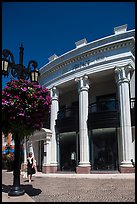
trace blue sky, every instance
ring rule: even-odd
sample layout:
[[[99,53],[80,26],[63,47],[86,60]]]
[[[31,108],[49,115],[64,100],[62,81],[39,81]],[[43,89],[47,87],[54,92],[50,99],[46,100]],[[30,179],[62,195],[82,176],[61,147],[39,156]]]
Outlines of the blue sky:
[[[135,2],[2,2],[2,49],[9,49],[12,53],[17,64],[19,63],[19,48],[22,42],[23,43],[24,49],[24,64],[26,68],[29,61],[33,59],[38,62],[38,68],[40,68],[48,62],[48,58],[54,54],[59,56],[75,48],[75,42],[85,38],[90,42],[106,36],[114,34],[114,27],[126,24],[128,25],[128,30],[135,29]],[[2,77],[2,90],[8,81],[10,81],[10,74],[8,78]]]

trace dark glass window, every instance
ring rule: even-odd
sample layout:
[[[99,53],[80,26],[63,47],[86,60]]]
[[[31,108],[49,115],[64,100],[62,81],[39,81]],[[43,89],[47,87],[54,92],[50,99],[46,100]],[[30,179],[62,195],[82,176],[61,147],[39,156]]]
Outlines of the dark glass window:
[[[97,105],[98,112],[99,111],[112,111],[116,110],[116,95],[114,94],[110,94],[112,95],[108,95],[98,96],[96,97]]]

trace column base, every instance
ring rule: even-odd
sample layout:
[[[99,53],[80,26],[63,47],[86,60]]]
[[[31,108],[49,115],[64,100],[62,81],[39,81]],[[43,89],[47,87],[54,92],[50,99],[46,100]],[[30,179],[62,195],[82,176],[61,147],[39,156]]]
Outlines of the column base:
[[[91,169],[91,166],[77,166],[76,169],[76,173],[79,174],[90,174],[91,172],[90,173]]]
[[[42,166],[42,173],[50,173],[50,166]]]
[[[50,173],[57,173],[57,166],[50,166]]]
[[[128,167],[120,166],[119,169],[120,173],[135,173],[135,167]]]
[[[42,166],[42,173],[57,173],[57,166],[52,166],[48,165],[50,166]]]

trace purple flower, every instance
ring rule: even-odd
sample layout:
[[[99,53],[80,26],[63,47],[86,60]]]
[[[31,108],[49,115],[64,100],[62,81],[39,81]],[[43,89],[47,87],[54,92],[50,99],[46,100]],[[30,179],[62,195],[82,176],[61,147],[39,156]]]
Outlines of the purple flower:
[[[42,127],[44,118],[42,113],[49,112],[49,111],[51,103],[51,98],[49,94],[49,90],[47,88],[43,88],[39,85],[35,85],[29,81],[25,80],[11,80],[13,81],[7,83],[7,85],[2,92],[2,116],[4,113],[7,117],[9,122],[12,124],[13,120],[18,128],[21,122],[25,125],[30,128],[33,127],[36,129],[40,129]],[[23,93],[26,92],[25,94]]]
[[[28,89],[25,87],[20,89],[24,90],[22,91],[26,91]]]

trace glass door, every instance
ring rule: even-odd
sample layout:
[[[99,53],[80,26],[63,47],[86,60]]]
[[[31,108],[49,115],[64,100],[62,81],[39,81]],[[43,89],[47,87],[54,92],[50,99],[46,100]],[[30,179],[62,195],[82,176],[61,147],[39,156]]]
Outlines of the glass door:
[[[76,149],[76,133],[74,132],[69,132],[67,133],[60,133],[60,137],[59,141],[60,147],[59,146],[60,152],[60,170],[65,171],[75,171],[76,165],[77,154]]]
[[[94,170],[117,170],[118,166],[118,161],[117,150],[118,150],[117,146],[117,142],[116,129],[114,128],[102,128],[104,129],[99,129],[93,130],[93,135],[92,139],[93,145],[93,158],[92,165]]]

